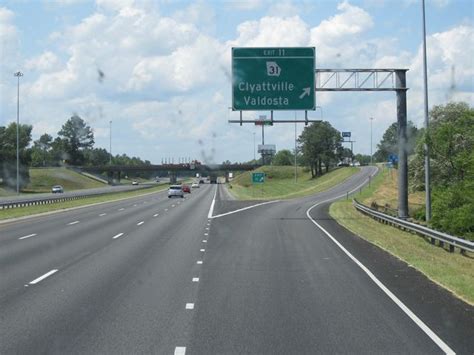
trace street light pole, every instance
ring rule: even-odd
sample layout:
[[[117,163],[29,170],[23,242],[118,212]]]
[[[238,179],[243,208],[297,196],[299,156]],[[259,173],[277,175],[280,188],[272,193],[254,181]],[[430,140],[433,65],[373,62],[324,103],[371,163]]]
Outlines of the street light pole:
[[[426,39],[425,11],[425,2],[426,1],[422,0],[423,38],[423,62],[424,84],[424,120],[425,136],[429,138],[429,128],[428,105],[428,94],[427,71]],[[425,212],[425,218],[428,223],[431,218],[431,202],[430,179],[430,160],[429,147],[425,140],[424,146],[425,154],[425,203],[426,207]]]
[[[110,128],[109,139],[110,139],[109,144],[109,150],[110,157],[109,161],[111,166],[112,164],[112,120],[109,121]]]
[[[20,77],[24,75],[23,74],[23,73],[19,71],[13,74],[16,76],[18,80],[17,89],[17,115],[16,136],[16,191],[18,195],[20,190],[19,185],[20,187],[19,178],[19,93]]]
[[[255,132],[253,132],[253,150],[254,162],[256,162],[256,158],[255,145]]]
[[[373,163],[373,154],[372,149],[373,145],[372,140],[372,121],[375,119],[372,117],[370,117],[370,165],[374,164]]]
[[[295,110],[294,115],[295,120],[294,133],[294,142],[295,146],[294,151],[294,164],[295,170],[294,174],[295,180],[295,185],[297,182],[297,122],[296,124],[297,114]]]

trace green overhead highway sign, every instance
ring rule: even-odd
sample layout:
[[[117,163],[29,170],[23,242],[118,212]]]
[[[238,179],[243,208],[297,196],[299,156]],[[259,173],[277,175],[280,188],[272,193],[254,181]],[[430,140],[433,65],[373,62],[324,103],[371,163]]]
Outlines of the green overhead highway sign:
[[[314,110],[316,105],[315,100],[315,47],[289,48],[241,48],[232,48],[232,70],[233,110],[241,111],[246,110]]]
[[[255,183],[264,183],[265,179],[265,173],[252,173],[252,182]]]

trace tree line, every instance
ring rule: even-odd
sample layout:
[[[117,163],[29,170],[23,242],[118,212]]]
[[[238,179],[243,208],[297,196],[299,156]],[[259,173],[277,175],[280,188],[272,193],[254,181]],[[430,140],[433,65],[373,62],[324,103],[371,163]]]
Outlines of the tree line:
[[[107,165],[110,161],[115,165],[130,165],[134,166],[151,165],[150,161],[141,159],[137,157],[130,157],[126,154],[111,156],[107,149],[94,147],[95,142],[92,128],[78,115],[74,115],[62,125],[55,138],[45,133],[33,142],[31,136],[33,125],[20,124],[18,128],[19,133],[20,167],[20,186],[25,187],[29,181],[29,167],[94,166]],[[17,124],[13,122],[6,126],[0,126],[0,178],[6,186],[12,187],[16,186],[16,134]]]

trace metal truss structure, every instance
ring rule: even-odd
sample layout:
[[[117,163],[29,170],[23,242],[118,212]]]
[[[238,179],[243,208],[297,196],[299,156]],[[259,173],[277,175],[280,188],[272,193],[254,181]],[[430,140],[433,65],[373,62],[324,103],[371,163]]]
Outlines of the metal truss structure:
[[[408,89],[397,80],[397,75],[401,72],[406,72],[406,69],[316,69],[315,91],[387,91],[406,90]]]

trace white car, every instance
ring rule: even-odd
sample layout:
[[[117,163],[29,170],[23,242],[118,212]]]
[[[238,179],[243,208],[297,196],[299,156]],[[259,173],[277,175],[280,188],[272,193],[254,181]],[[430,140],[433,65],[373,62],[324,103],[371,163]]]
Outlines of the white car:
[[[191,188],[200,188],[200,187],[199,183],[195,182],[193,182],[191,186]]]
[[[168,198],[175,197],[179,197],[184,198],[184,193],[181,185],[171,185],[168,190]]]
[[[134,181],[136,180],[132,181],[132,185],[139,185],[138,181]]]
[[[63,187],[60,185],[56,185],[52,187],[52,193],[63,193],[64,191]]]

